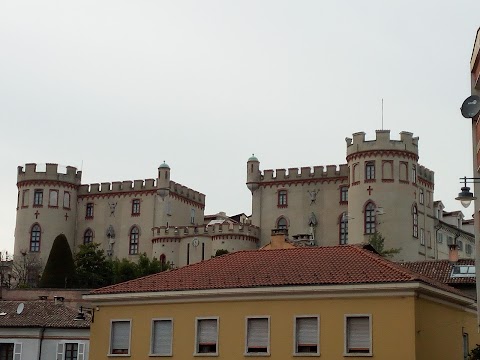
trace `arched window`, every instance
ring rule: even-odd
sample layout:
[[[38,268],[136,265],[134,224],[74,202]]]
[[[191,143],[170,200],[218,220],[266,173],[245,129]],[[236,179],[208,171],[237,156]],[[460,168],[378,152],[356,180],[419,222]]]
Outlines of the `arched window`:
[[[162,268],[164,268],[166,264],[166,256],[165,254],[161,254],[160,257],[160,259],[159,259],[162,266]]]
[[[129,253],[130,255],[134,255],[138,254],[139,240],[139,231],[138,227],[135,226],[131,228],[129,236],[130,241],[129,242]]]
[[[286,229],[288,228],[288,224],[287,220],[283,217],[280,217],[277,221],[277,229]]]
[[[340,216],[339,227],[339,245],[343,245],[348,243],[348,216],[346,212],[345,212]]]
[[[365,207],[364,210],[364,224],[365,234],[374,234],[376,230],[376,222],[375,207],[374,203],[370,202],[368,202]]]
[[[93,241],[93,231],[91,229],[87,229],[84,233],[83,243],[85,244],[92,243]]]
[[[38,224],[34,224],[31,229],[30,236],[30,252],[39,252],[40,250],[41,230],[40,225]]]
[[[413,228],[413,237],[418,238],[418,212],[417,207],[415,204],[412,209]]]

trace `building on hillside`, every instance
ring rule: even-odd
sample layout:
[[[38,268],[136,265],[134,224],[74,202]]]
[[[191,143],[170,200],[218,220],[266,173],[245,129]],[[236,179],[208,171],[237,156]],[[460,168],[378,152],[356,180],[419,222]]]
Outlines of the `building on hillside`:
[[[80,244],[92,242],[99,243],[109,256],[135,260],[142,252],[149,256],[181,266],[213,256],[218,249],[227,249],[231,251],[257,248],[257,235],[258,229],[242,222],[233,220],[217,221],[207,226],[204,219],[205,195],[170,180],[170,167],[163,162],[158,169],[157,179],[153,179],[94,184],[81,184],[82,172],[68,165],[65,171],[59,171],[58,164],[46,164],[45,169],[32,163],[18,169],[17,183],[18,196],[14,252],[16,256],[23,254],[37,254],[44,264],[47,260],[54,238],[61,233],[65,234],[73,251]],[[238,220],[246,218],[239,213]]]
[[[288,229],[289,235],[295,237],[310,237],[312,243],[322,246],[345,244],[365,243],[378,230],[385,238],[385,248],[400,248],[400,253],[395,256],[395,260],[424,260],[448,257],[448,251],[443,253],[436,240],[436,227],[438,223],[434,203],[434,172],[419,164],[418,138],[407,132],[401,132],[399,140],[390,139],[390,130],[377,130],[375,140],[367,140],[364,132],[355,133],[352,138],[346,138],[347,164],[335,165],[283,169],[260,171],[260,161],[253,155],[247,162],[247,185],[252,193],[252,224],[259,227],[261,247],[269,242],[271,228]],[[474,252],[474,241],[468,241],[468,250]]]
[[[54,301],[48,300],[10,301],[0,301],[0,358],[8,360],[28,360],[32,359],[45,360],[55,359],[62,360],[88,360],[91,316],[84,312],[83,319],[79,318],[78,311],[65,305],[60,297]]]
[[[480,340],[476,325],[475,301],[458,290],[407,269],[373,253],[370,246],[346,245],[326,247],[299,247],[291,249],[256,251],[242,251],[218,257],[196,264],[95,290],[84,298],[97,309],[91,331],[90,357],[99,360],[115,355],[128,356],[133,359],[143,359],[150,356],[168,356],[173,359],[193,359],[200,355],[232,360],[258,356],[269,356],[279,360],[302,356],[318,356],[331,360],[367,356],[380,359],[459,359]],[[403,337],[399,347],[399,333]]]

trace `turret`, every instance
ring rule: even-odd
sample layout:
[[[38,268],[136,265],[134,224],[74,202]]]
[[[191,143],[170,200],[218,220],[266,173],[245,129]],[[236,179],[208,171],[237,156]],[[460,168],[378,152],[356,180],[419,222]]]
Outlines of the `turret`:
[[[260,163],[259,162],[258,158],[254,156],[254,154],[252,154],[252,156],[248,159],[247,164],[247,186],[249,190],[253,193],[254,191],[258,189],[259,185],[258,182],[259,182],[261,178],[261,174],[259,168]]]
[[[159,166],[158,171],[158,194],[163,200],[167,195],[168,197],[170,186],[170,169],[169,165],[165,163],[165,161]]]

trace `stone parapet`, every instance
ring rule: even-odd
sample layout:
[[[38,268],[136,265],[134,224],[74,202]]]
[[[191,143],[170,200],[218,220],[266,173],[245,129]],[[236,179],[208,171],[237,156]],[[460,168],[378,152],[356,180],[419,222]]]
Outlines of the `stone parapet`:
[[[365,132],[360,132],[354,133],[352,138],[346,138],[347,148],[347,160],[350,155],[361,152],[376,151],[380,150],[401,151],[412,153],[418,157],[418,137],[413,137],[412,133],[404,131],[400,133],[400,140],[394,140],[390,138],[390,130],[376,130],[376,140],[365,140]]]
[[[174,238],[190,236],[213,236],[223,234],[227,234],[231,235],[235,234],[240,235],[246,235],[257,238],[259,237],[260,231],[259,227],[253,225],[237,224],[214,224],[207,226],[179,226],[177,227],[173,226],[165,227],[167,226],[156,227],[152,228],[152,236],[155,238]]]
[[[46,181],[54,182],[55,181],[72,184],[77,186],[80,185],[82,172],[77,170],[77,168],[70,166],[64,167],[65,171],[63,172],[59,171],[58,164],[48,163],[44,165],[33,163],[29,163],[24,166],[19,166],[17,172],[17,184],[25,182]]]

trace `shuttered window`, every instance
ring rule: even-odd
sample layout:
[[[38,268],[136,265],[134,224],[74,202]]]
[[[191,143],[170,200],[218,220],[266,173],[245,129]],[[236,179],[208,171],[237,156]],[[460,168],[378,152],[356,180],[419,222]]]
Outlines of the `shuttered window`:
[[[16,360],[21,360],[22,358],[22,343],[15,343],[14,346],[14,350],[13,359]]]
[[[346,353],[350,354],[353,353],[363,353],[371,354],[372,351],[371,346],[372,343],[371,338],[371,320],[370,316],[346,316]]]
[[[318,317],[297,317],[295,323],[295,353],[302,353],[319,354],[319,325]]]
[[[152,328],[152,346],[151,351],[152,355],[163,355],[172,356],[172,345],[173,325],[173,321],[169,319],[162,319],[160,320],[154,320]]]
[[[196,353],[203,353],[218,354],[217,338],[218,340],[218,319],[197,319],[197,336]]]
[[[269,318],[247,318],[247,336],[246,353],[269,353]]]
[[[111,321],[111,331],[110,354],[129,354],[130,340],[130,326],[131,324],[129,320],[124,320],[120,321]]]

